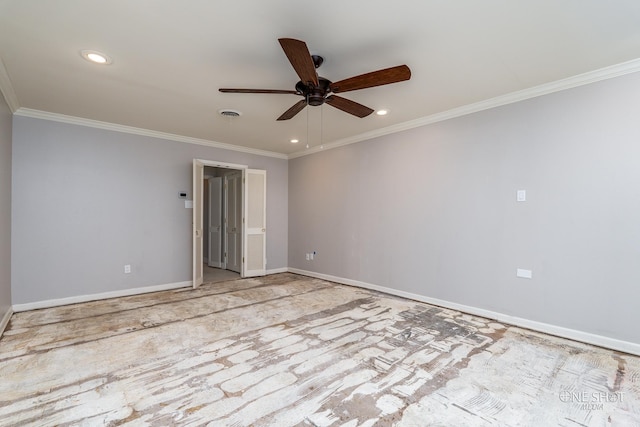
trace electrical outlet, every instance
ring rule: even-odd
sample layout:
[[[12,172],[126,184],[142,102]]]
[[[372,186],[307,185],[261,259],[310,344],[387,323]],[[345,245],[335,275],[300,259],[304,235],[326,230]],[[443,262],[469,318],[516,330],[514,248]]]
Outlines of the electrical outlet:
[[[131,265],[125,265],[124,268],[124,273],[126,274],[130,274],[131,272]]]
[[[308,262],[311,258],[311,254],[310,253],[306,253],[306,259]]]

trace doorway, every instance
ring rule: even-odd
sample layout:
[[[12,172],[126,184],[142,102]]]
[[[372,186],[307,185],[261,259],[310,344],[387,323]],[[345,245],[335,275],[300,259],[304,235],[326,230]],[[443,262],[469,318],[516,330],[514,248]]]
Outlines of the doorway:
[[[193,287],[196,288],[203,283],[205,269],[211,265],[220,270],[237,272],[242,277],[260,276],[266,274],[266,171],[250,169],[246,166],[199,159],[193,160]]]

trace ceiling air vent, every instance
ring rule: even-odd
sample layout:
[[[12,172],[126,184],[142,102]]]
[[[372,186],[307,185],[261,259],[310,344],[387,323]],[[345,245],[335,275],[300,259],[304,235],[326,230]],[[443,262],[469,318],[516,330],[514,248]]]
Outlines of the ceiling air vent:
[[[231,118],[238,117],[242,114],[238,111],[229,109],[222,109],[224,110],[219,110],[219,113],[221,116]]]

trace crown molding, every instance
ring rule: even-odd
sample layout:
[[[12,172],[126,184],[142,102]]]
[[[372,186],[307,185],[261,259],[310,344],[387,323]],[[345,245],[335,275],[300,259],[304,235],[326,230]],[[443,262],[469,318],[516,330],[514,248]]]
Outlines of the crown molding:
[[[328,143],[324,143],[322,148],[318,146],[291,154],[287,157],[291,159],[308,155],[323,151],[415,128],[455,118],[509,104],[601,81],[640,71],[640,58],[556,81],[503,95],[420,118],[379,129]]]
[[[233,151],[269,157],[284,159],[289,157],[285,154],[234,145],[225,143],[173,134],[146,129],[111,123],[43,111],[26,108],[19,108],[13,113],[18,116],[41,119],[82,126],[131,134],[145,136],[179,142],[218,148]]]
[[[4,97],[12,113],[14,113],[20,108],[19,105],[18,99],[14,91],[12,84],[5,66],[1,57],[0,59],[0,92]]]

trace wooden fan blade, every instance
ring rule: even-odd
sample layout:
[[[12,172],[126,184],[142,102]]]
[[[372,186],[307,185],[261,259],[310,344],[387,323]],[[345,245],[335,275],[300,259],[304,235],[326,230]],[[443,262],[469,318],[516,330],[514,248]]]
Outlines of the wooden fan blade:
[[[343,111],[361,118],[365,117],[371,114],[374,110],[363,105],[345,98],[339,97],[340,96],[331,95],[325,99],[325,102],[330,105]]]
[[[299,101],[290,108],[280,116],[277,120],[277,121],[288,120],[292,118],[298,113],[305,108],[307,104],[305,99]]]
[[[281,38],[279,41],[285,53],[294,69],[303,83],[318,86],[318,78],[313,60],[305,42],[299,40],[287,38]]]
[[[353,77],[332,83],[330,86],[331,92],[337,93],[361,89],[384,85],[402,81],[409,80],[411,76],[411,72],[408,66],[404,65],[393,67],[372,72]]]
[[[299,94],[299,92],[290,90],[281,90],[259,89],[246,89],[224,88],[220,88],[219,91],[225,93],[251,93],[274,94]]]

